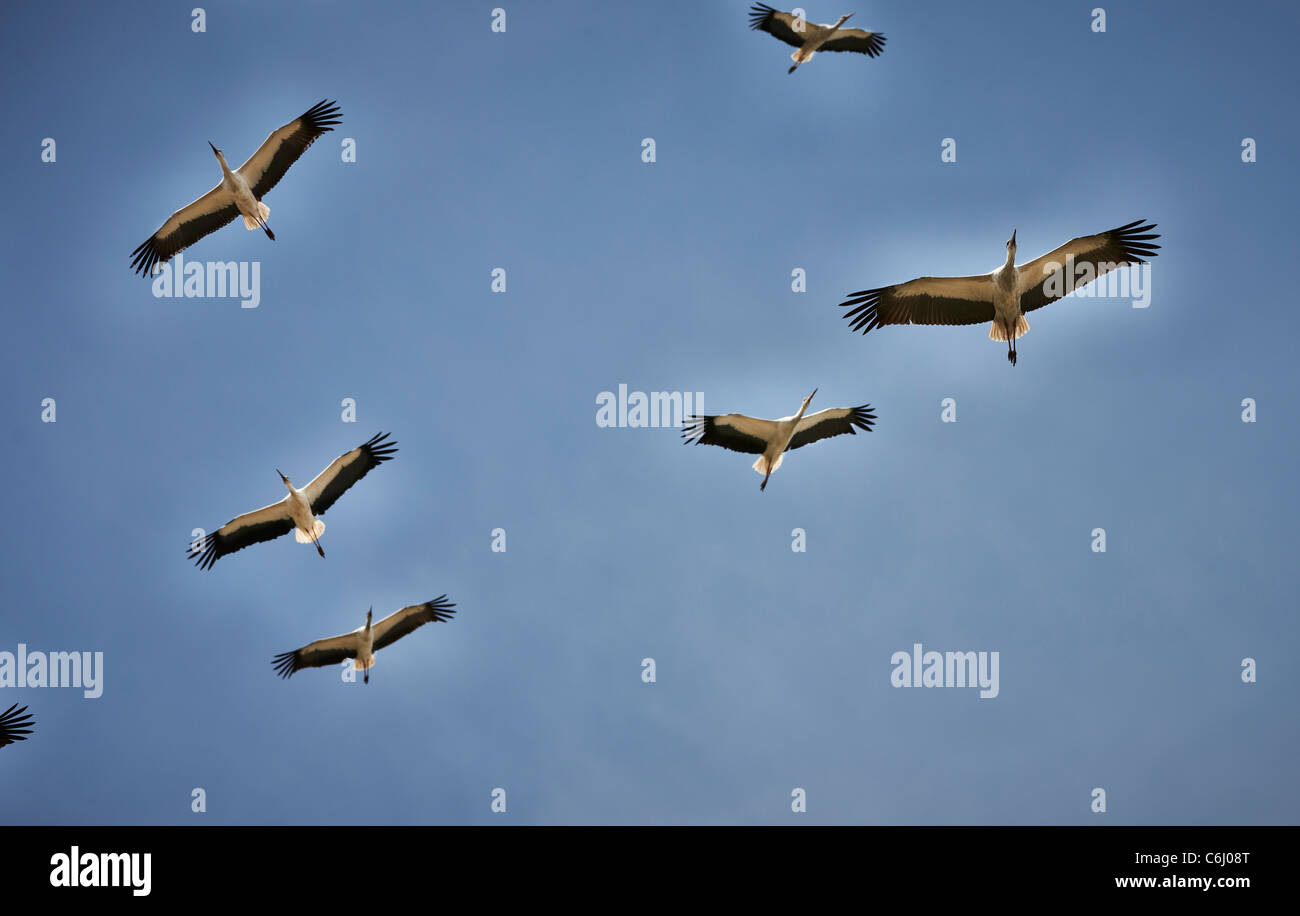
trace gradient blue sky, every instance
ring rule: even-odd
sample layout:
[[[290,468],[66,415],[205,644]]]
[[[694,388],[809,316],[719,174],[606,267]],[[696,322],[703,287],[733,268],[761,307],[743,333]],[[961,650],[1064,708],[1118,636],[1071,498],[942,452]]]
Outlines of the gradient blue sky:
[[[1090,3],[815,3],[808,15],[884,32],[882,58],[826,53],[787,77],[789,48],[749,28],[745,3],[506,3],[508,32],[493,34],[486,4],[207,3],[207,33],[192,34],[187,4],[6,4],[0,14],[6,319],[0,648],[105,652],[103,698],[57,689],[0,690],[37,717],[32,740],[0,751],[0,823],[1296,823],[1297,730],[1295,300],[1296,4],[1247,2],[1204,12],[1175,2],[1107,4],[1108,32],[1090,31]],[[845,292],[922,276],[990,271],[1016,228],[1022,258],[1141,217],[1160,223],[1150,308],[1112,299],[1070,299],[1033,314],[1014,369],[983,328],[893,328],[851,335],[836,306]],[[232,225],[185,252],[188,258],[261,261],[262,306],[244,311],[231,299],[157,299],[127,265],[129,251],[220,177],[206,140],[240,163],[270,131],[322,98],[338,99],[344,117],[267,197],[277,242]],[[599,429],[595,397],[618,387],[703,392],[706,412],[785,416],[816,386],[816,407],[874,404],[877,431],[793,452],[762,494],[747,455],[680,445],[676,429]],[[401,451],[327,513],[326,560],[286,538],[196,569],[184,557],[190,534],[282,496],[276,466],[305,483],[334,455],[391,429]],[[332,668],[276,679],[271,656],[445,591],[460,613],[383,651],[369,686],[343,684]],[[919,642],[931,650],[998,650],[1002,693],[892,688],[890,654]],[[488,811],[495,786],[507,788],[507,815]],[[1258,140],[1259,162],[1241,163],[1241,138]],[[1245,656],[1259,660],[1259,683],[1240,682]],[[794,786],[808,790],[808,813],[789,812]],[[507,268],[508,293],[489,291],[492,268]],[[358,423],[340,422],[342,398],[358,399]],[[207,814],[190,813],[191,788],[207,790]],[[958,163],[940,163],[942,138],[957,139]],[[956,398],[958,423],[939,422],[942,398]],[[1241,423],[1242,398],[1257,398],[1259,422]],[[1108,790],[1108,813],[1089,812],[1095,786]],[[357,139],[357,163],[340,162],[341,138]],[[657,140],[657,163],[640,162],[641,138]],[[57,163],[40,162],[42,138],[57,139]],[[792,268],[808,271],[807,293],[790,292]],[[1092,528],[1107,529],[1108,552],[1090,551]],[[639,680],[645,656],[657,659],[657,684]],[[57,399],[57,423],[40,422],[44,397]],[[494,527],[507,529],[507,553],[489,550]],[[807,530],[807,553],[790,550],[792,528]]]

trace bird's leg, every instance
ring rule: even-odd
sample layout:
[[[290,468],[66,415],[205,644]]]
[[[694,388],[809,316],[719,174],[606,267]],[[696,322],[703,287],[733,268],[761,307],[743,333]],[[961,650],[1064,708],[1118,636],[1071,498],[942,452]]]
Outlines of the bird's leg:
[[[771,471],[769,470],[765,475],[764,479],[760,485],[760,491],[764,491],[767,483],[770,476]]]
[[[313,538],[313,542],[317,549],[320,556],[324,559],[325,555],[323,549],[320,544],[318,539]]]
[[[268,225],[263,221],[259,220],[259,222],[264,231],[270,240],[274,241],[275,237],[272,231],[270,230]]]

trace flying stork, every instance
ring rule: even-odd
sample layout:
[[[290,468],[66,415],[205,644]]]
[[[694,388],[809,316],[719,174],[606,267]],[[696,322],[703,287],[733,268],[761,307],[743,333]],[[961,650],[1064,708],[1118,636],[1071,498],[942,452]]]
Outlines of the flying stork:
[[[924,277],[891,286],[854,292],[841,306],[851,308],[844,315],[853,331],[866,332],[886,324],[965,325],[992,322],[988,339],[1008,342],[1008,360],[1015,366],[1017,359],[1015,340],[1031,329],[1025,315],[1120,267],[1147,263],[1161,246],[1150,243],[1161,236],[1150,232],[1156,224],[1138,220],[1103,233],[1077,238],[1030,262],[1015,266],[1016,232],[1006,243],[1006,263],[989,274],[963,277]],[[1081,284],[1075,277],[1087,277]]]
[[[294,120],[272,132],[252,156],[234,172],[229,168],[222,151],[208,142],[220,165],[223,177],[219,185],[192,203],[172,214],[155,233],[132,252],[131,266],[137,273],[147,276],[174,255],[242,215],[247,230],[263,229],[270,240],[276,239],[266,222],[270,211],[262,199],[283,177],[290,167],[318,137],[340,123],[341,110],[332,102],[322,101]]]
[[[876,418],[869,405],[850,408],[829,408],[805,417],[805,413],[817,389],[806,397],[796,415],[775,420],[760,419],[738,414],[688,417],[683,429],[683,443],[716,445],[735,451],[760,455],[752,465],[757,473],[765,475],[759,490],[765,490],[770,474],[781,466],[784,452],[833,436],[856,433],[854,427],[870,432]]]
[[[329,509],[345,491],[381,463],[390,459],[397,450],[394,442],[385,440],[391,434],[381,433],[336,459],[302,490],[294,488],[289,477],[276,470],[290,493],[281,501],[237,517],[191,546],[188,554],[202,570],[209,568],[221,557],[256,543],[271,540],[293,531],[297,542],[314,544],[320,556],[325,557],[319,539],[326,525],[317,517]]]
[[[318,640],[294,651],[282,653],[274,657],[272,664],[279,675],[286,679],[302,668],[335,665],[349,658],[355,659],[354,670],[364,671],[364,682],[368,683],[368,672],[375,662],[374,653],[396,641],[426,623],[447,621],[455,614],[454,603],[447,602],[445,594],[429,602],[404,608],[391,614],[372,626],[373,606],[367,612],[365,625],[347,634]]]
[[[32,730],[33,720],[30,715],[25,715],[28,706],[18,708],[16,703],[0,715],[0,748],[15,742],[25,740]]]
[[[809,60],[819,51],[848,51],[862,53],[874,58],[883,52],[886,36],[856,28],[846,29],[840,28],[854,13],[844,14],[832,25],[822,25],[811,23],[789,12],[781,12],[761,2],[751,6],[751,29],[762,30],[797,49],[791,56],[794,63],[787,72],[792,74],[799,65]]]

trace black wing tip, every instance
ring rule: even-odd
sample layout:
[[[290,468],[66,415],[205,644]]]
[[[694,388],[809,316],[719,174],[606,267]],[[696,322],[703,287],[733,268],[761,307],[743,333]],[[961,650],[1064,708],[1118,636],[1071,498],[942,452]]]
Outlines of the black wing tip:
[[[388,460],[398,451],[395,440],[388,441],[391,433],[380,433],[375,435],[361,446],[376,463]]]
[[[197,567],[202,570],[210,569],[218,558],[216,539],[216,532],[211,532],[204,536],[198,548],[191,546],[187,551],[187,558],[194,560]]]
[[[887,287],[849,293],[845,301],[840,303],[840,307],[851,309],[842,316],[850,322],[850,330],[856,332],[860,330],[864,335],[874,328],[881,326],[878,309],[880,300]]]
[[[138,274],[147,278],[152,274],[153,267],[159,263],[170,259],[162,259],[156,247],[156,236],[151,236],[133,251],[130,256],[131,260],[130,267]]]
[[[1147,263],[1150,258],[1156,257],[1161,246],[1152,243],[1154,239],[1160,238],[1161,234],[1150,232],[1158,225],[1153,222],[1149,223],[1143,218],[1113,229],[1110,233],[1123,248],[1126,260],[1135,263]]]
[[[28,735],[32,733],[34,726],[34,717],[27,713],[28,705],[19,706],[15,703],[0,715],[0,740],[0,747],[13,742],[27,740]]]
[[[873,407],[869,404],[865,404],[854,408],[849,418],[852,425],[869,432],[873,430],[874,425],[877,420],[877,415],[871,412]]]
[[[342,110],[335,101],[322,99],[300,117],[310,126],[321,133],[332,130],[333,126],[341,123]]]
[[[864,52],[868,57],[873,58],[877,57],[883,54],[886,37],[882,34],[872,32],[867,40],[867,47]]]
[[[756,3],[751,6],[750,11],[751,29],[760,30],[763,26],[777,11],[772,7],[762,3]]]
[[[440,622],[449,619],[455,615],[456,611],[456,604],[453,602],[446,601],[447,596],[445,594],[429,601],[425,602],[425,607],[433,613],[433,619]]]
[[[701,444],[704,436],[708,434],[713,424],[715,416],[705,416],[694,415],[685,418],[682,432],[683,444],[691,444],[693,439],[695,445]]]
[[[279,676],[285,679],[289,678],[297,670],[296,661],[296,651],[292,651],[279,654],[274,657],[272,661],[273,666]]]

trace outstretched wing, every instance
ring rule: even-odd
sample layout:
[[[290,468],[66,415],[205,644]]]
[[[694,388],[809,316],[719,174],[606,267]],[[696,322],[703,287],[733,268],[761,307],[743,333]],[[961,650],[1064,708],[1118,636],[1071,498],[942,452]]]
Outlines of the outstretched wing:
[[[779,11],[763,3],[756,3],[751,8],[750,17],[751,29],[765,31],[787,44],[797,47],[802,46],[809,34],[807,21],[788,12]]]
[[[787,451],[830,437],[845,434],[855,434],[855,427],[870,432],[876,417],[871,411],[870,404],[852,408],[831,408],[803,417],[798,425],[787,447]]]
[[[147,278],[156,266],[166,262],[177,253],[233,221],[239,215],[233,196],[219,185],[200,198],[172,214],[155,233],[131,253],[131,268]]]
[[[386,441],[390,434],[381,433],[336,459],[302,490],[310,505],[314,515],[320,516],[333,505],[341,495],[380,463],[389,460],[397,450],[394,442]]]
[[[844,51],[862,53],[874,58],[883,52],[886,39],[884,35],[856,28],[846,29],[842,28],[836,31],[833,36],[822,44],[817,51]]]
[[[297,650],[279,654],[273,658],[272,663],[276,671],[281,677],[286,678],[305,667],[320,667],[339,664],[346,659],[356,657],[359,630],[351,633],[315,641]]]
[[[237,171],[247,181],[254,196],[259,200],[281,180],[290,167],[317,138],[341,122],[341,110],[335,103],[322,100],[297,119],[272,132],[260,147]]]
[[[683,428],[683,444],[687,444],[694,440],[694,444],[709,444],[744,453],[761,454],[767,449],[770,439],[776,435],[777,425],[774,421],[759,419],[737,414],[718,416],[689,416]]]
[[[1021,304],[1022,311],[1029,312],[1061,298],[1078,285],[1084,285],[1117,268],[1129,265],[1147,263],[1147,259],[1154,257],[1161,246],[1150,243],[1161,235],[1150,232],[1157,225],[1138,220],[1103,233],[1074,239],[1046,254],[1017,268],[1022,289]],[[1091,277],[1082,284],[1078,284],[1077,278],[1080,265],[1091,266]],[[1075,276],[1066,276],[1067,257],[1075,267]]]
[[[890,324],[951,325],[966,325],[991,322],[994,317],[992,276],[986,275],[963,277],[923,277],[900,284],[852,293],[840,306],[851,309],[843,315],[850,323],[851,330],[866,333],[874,328]]]
[[[16,703],[0,715],[0,747],[19,741],[25,740],[32,731],[33,720],[31,716],[26,714],[27,706],[19,708]]]
[[[445,594],[422,604],[407,607],[395,612],[372,626],[373,651],[376,651],[396,641],[426,623],[448,621],[455,614],[454,603],[447,602]]]
[[[239,516],[224,525],[216,531],[208,534],[196,544],[192,544],[187,554],[202,569],[208,569],[222,556],[235,552],[253,544],[276,539],[293,530],[294,523],[289,513],[287,497],[279,502]]]

